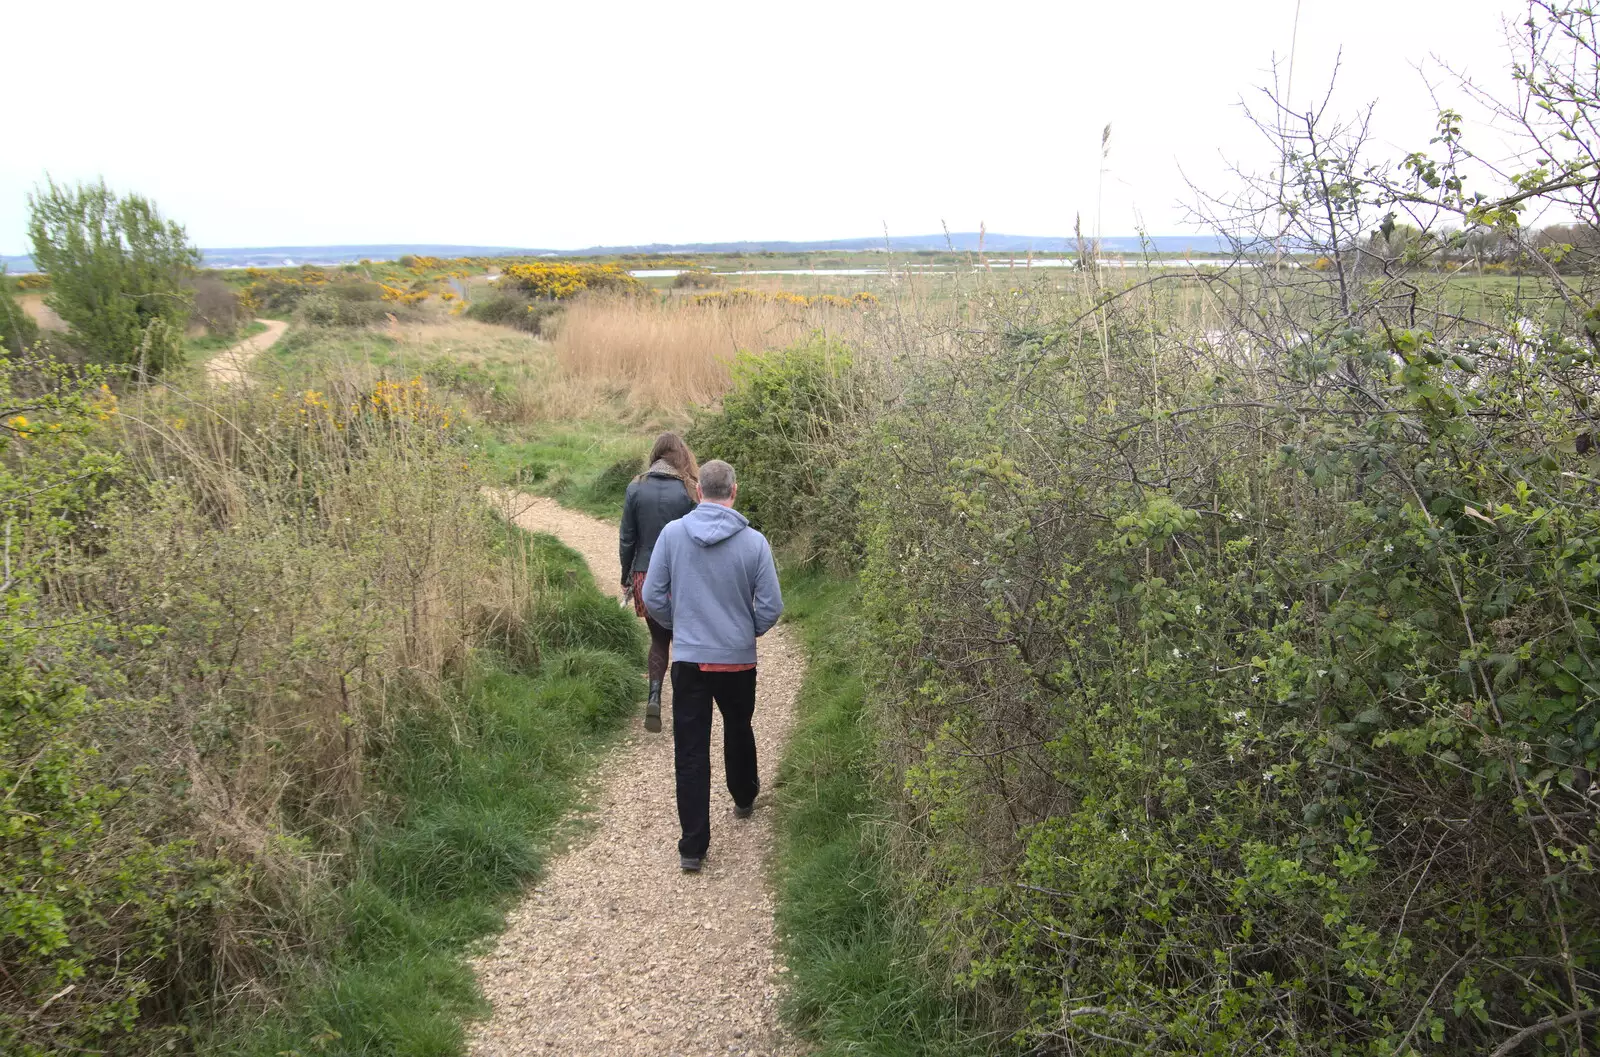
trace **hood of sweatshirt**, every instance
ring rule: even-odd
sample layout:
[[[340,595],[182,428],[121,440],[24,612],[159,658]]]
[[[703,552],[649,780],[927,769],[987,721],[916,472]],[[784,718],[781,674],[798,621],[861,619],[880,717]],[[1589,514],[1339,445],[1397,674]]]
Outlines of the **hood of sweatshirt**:
[[[699,546],[706,547],[720,543],[745,529],[750,524],[746,518],[733,509],[712,503],[703,502],[681,519],[688,536]]]

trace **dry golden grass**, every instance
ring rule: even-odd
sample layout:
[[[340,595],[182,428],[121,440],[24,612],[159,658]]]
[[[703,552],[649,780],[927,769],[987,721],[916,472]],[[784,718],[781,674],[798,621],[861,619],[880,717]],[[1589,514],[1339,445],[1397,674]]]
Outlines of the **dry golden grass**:
[[[702,301],[690,296],[661,298],[596,297],[577,300],[565,311],[552,342],[560,385],[575,387],[582,403],[601,393],[623,394],[634,407],[680,408],[688,404],[710,404],[719,398],[729,386],[731,360],[739,351],[758,351],[788,346],[818,331],[848,339],[861,333],[867,309],[824,303],[805,305],[777,298],[731,298]]]

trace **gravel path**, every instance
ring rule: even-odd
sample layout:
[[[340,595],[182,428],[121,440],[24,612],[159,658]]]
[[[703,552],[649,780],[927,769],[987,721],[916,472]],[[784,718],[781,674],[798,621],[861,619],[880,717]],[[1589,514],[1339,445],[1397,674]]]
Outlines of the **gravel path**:
[[[225,385],[243,382],[246,377],[245,371],[250,361],[259,353],[275,344],[288,327],[287,322],[275,320],[255,320],[267,326],[265,331],[244,340],[213,357],[206,365],[209,378],[214,384]]]
[[[671,728],[653,736],[642,729],[642,704],[623,742],[602,761],[586,798],[591,807],[573,847],[551,863],[540,883],[512,914],[494,949],[475,963],[481,984],[492,1005],[492,1017],[474,1026],[469,1050],[476,1057],[519,1057],[526,1054],[641,1055],[792,1055],[803,1051],[782,1036],[776,1012],[782,968],[774,954],[773,903],[764,871],[774,844],[770,792],[792,721],[805,662],[797,638],[782,624],[760,640],[759,687],[755,725],[763,788],[753,819],[738,821],[720,775],[721,719],[713,734],[712,844],[701,874],[684,874],[678,867]],[[507,492],[494,495],[517,525],[555,535],[584,556],[600,585],[614,589],[620,581],[615,526],[563,508],[551,500]],[[670,682],[663,715],[670,718]]]

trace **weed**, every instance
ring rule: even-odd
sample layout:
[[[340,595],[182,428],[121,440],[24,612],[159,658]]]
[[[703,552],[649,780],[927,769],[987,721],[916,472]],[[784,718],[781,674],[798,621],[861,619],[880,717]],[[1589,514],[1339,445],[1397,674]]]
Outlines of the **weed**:
[[[461,958],[464,945],[501,926],[503,909],[543,864],[550,834],[573,805],[574,780],[642,694],[639,641],[587,608],[599,596],[579,557],[549,536],[529,537],[507,526],[499,543],[525,558],[527,578],[548,600],[544,612],[564,615],[540,626],[552,635],[535,640],[541,664],[494,652],[482,656],[461,684],[447,692],[444,708],[425,698],[392,701],[398,718],[374,757],[375,804],[386,804],[359,833],[350,878],[332,898],[327,914],[333,949],[320,965],[307,967],[278,1011],[243,1030],[205,1037],[201,1051],[231,1057],[268,1057],[290,1051],[344,1055],[380,1053],[440,1057],[461,1052],[462,1020],[483,1009],[470,970]]]

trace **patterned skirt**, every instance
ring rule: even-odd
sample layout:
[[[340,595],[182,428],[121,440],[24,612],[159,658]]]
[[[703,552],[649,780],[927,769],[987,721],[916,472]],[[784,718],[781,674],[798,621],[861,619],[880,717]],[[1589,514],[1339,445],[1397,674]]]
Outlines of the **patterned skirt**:
[[[647,614],[642,598],[643,589],[646,573],[642,571],[633,571],[632,576],[632,601],[637,616],[644,619]]]

